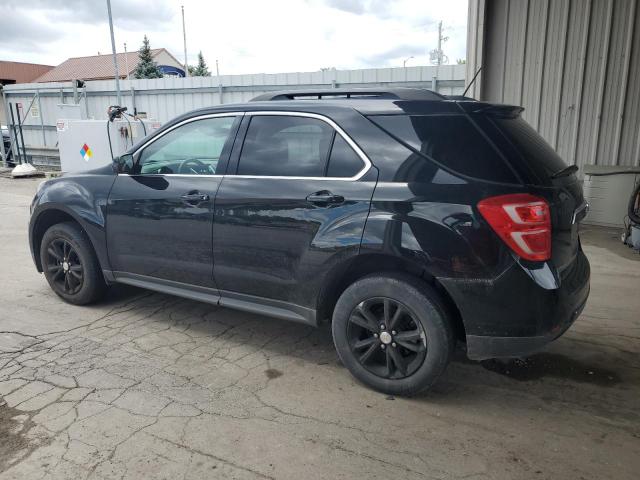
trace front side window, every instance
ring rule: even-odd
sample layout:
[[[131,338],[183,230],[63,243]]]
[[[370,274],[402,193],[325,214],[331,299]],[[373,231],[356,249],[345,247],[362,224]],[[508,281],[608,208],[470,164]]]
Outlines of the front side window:
[[[218,173],[218,163],[225,144],[231,132],[236,116],[209,118],[193,121],[176,128],[152,143],[143,150],[138,160],[138,169],[141,174],[184,174],[209,175]]]
[[[333,128],[323,121],[313,118],[293,116],[259,115],[251,118],[242,149],[237,172],[239,175],[320,177],[324,176],[325,167],[333,138],[334,132]]]

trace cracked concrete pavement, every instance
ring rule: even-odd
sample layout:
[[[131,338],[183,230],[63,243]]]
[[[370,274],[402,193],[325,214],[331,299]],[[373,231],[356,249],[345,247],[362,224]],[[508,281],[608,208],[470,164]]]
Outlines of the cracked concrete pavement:
[[[521,361],[479,363],[467,361],[461,351],[433,391],[411,399],[387,397],[360,386],[338,362],[329,332],[128,287],[113,287],[105,301],[90,307],[70,306],[55,296],[31,262],[27,241],[28,206],[39,180],[0,180],[0,479],[83,478],[92,479],[195,478],[282,479],[359,478],[494,479],[636,479],[640,465],[640,258],[618,243],[615,230],[586,228],[583,241],[592,265],[592,292],[586,311],[568,333],[542,353]]]

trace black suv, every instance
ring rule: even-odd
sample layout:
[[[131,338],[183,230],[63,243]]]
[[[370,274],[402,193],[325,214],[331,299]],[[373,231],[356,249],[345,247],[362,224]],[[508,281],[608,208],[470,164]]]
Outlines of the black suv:
[[[57,294],[70,303],[85,304],[98,299],[108,284],[122,283],[313,325],[330,322],[337,351],[345,366],[362,382],[385,393],[411,394],[430,386],[443,372],[459,339],[472,359],[529,355],[563,333],[580,313],[589,293],[589,265],[580,245],[577,226],[587,211],[577,176],[520,116],[522,108],[447,97],[422,89],[275,92],[246,103],[195,110],[170,122],[103,169],[45,181],[32,202],[29,236],[34,262]]]

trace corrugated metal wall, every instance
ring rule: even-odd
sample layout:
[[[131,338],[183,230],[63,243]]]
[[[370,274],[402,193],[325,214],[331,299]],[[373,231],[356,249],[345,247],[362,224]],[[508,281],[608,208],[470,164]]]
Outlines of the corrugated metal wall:
[[[570,163],[580,165],[640,165],[640,10],[637,0],[470,0],[467,76],[470,80],[482,64],[483,68],[478,82],[470,91],[475,98],[525,106],[524,118]]]
[[[407,86],[433,89],[445,95],[462,93],[464,89],[465,65],[449,65],[445,66],[415,66],[403,68],[366,69],[358,70],[336,70],[274,74],[229,75],[218,77],[167,78],[143,80],[126,80],[119,82],[123,97],[122,103],[132,112],[134,105],[139,112],[147,112],[149,117],[164,122],[193,109],[220,104],[244,102],[262,93],[291,88],[303,89],[341,87],[349,88],[364,87],[384,87]],[[60,83],[22,84],[6,86],[4,92],[8,103],[21,103],[25,117],[24,139],[34,163],[57,163],[57,134],[55,124],[60,115],[58,104],[77,103],[88,118],[105,119],[108,106],[116,104],[115,81],[86,81],[86,89],[73,89],[71,82]],[[33,100],[32,112],[26,112]],[[33,117],[34,107],[38,115]]]

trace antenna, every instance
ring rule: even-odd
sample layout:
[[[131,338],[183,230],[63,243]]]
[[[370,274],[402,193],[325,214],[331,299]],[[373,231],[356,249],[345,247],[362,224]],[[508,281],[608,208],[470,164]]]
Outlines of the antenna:
[[[484,67],[480,66],[475,74],[467,87],[464,91],[462,95],[464,97],[470,88],[474,83],[478,75],[482,69]]]

